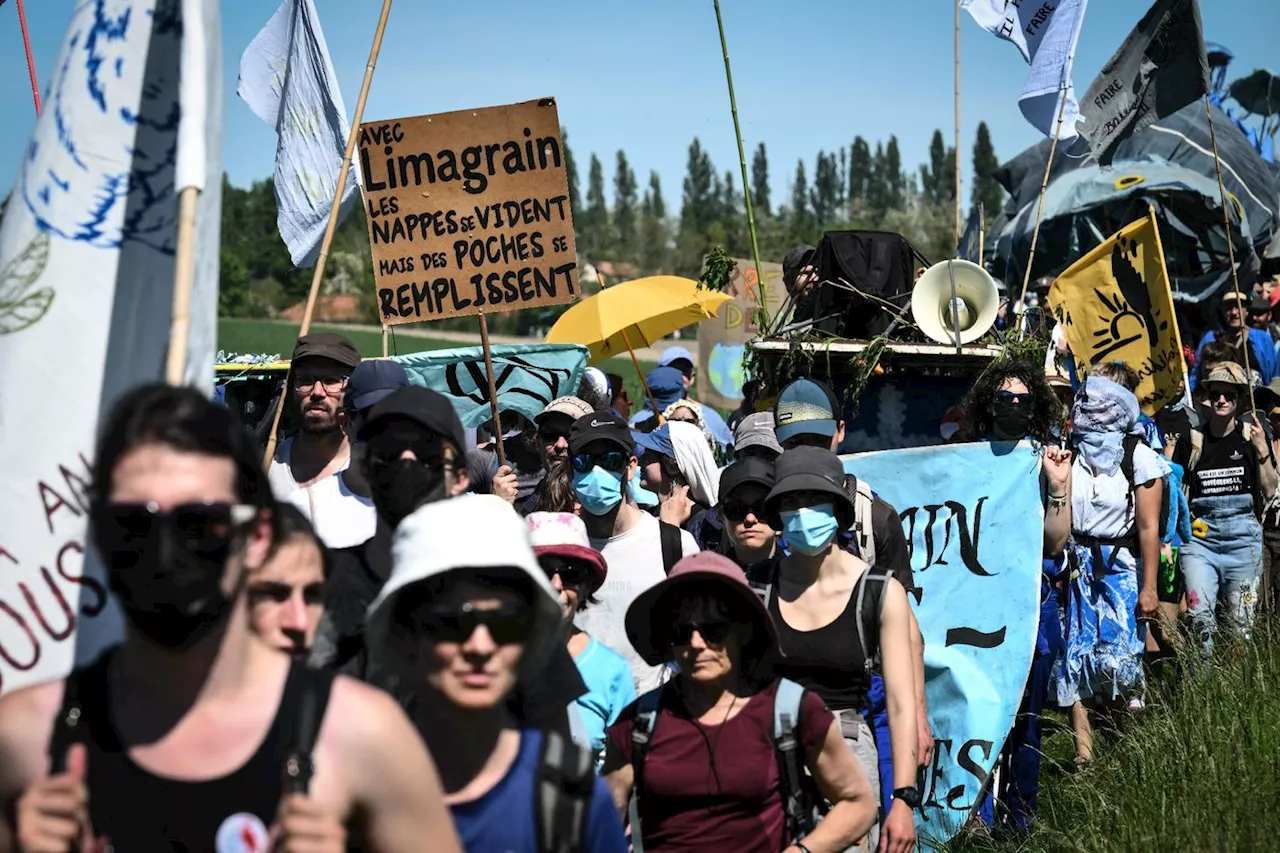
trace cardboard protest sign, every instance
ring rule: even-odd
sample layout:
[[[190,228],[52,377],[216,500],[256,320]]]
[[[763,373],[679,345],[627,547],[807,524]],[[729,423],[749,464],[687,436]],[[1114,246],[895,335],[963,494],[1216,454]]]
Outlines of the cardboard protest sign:
[[[866,480],[882,498],[898,508],[911,553],[912,578],[920,593],[910,597],[924,640],[925,690],[935,742],[934,760],[923,772],[921,808],[916,812],[916,826],[922,849],[933,849],[958,833],[976,810],[1022,699],[1035,647],[1039,616],[1043,513],[1040,492],[1040,459],[1030,443],[982,442],[873,452],[841,457],[846,471]]]
[[[565,163],[555,100],[546,98],[511,105],[361,124],[359,139],[360,158],[380,317],[388,325],[572,302],[579,297],[577,261]]]
[[[1184,374],[1182,347],[1154,211],[1145,218],[1129,224],[1059,275],[1049,291],[1049,302],[1059,321],[1082,376],[1099,362],[1119,360],[1136,367],[1141,379],[1136,393],[1144,412],[1152,416],[1177,396]]]
[[[736,408],[742,400],[743,371],[742,366],[746,345],[759,331],[756,325],[756,316],[760,301],[760,288],[754,260],[736,259],[737,267],[725,292],[735,298],[723,306],[715,318],[703,321],[698,328],[698,369],[702,379],[698,387],[698,397],[703,403],[722,408]],[[765,277],[766,306],[771,318],[780,310],[786,296],[782,278],[782,266],[777,263],[761,263],[761,269]]]

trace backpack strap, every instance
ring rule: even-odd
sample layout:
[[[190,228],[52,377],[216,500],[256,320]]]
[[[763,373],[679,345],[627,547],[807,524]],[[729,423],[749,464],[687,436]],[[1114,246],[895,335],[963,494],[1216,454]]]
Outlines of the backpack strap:
[[[1195,469],[1201,457],[1203,449],[1203,442],[1204,436],[1202,431],[1196,428],[1192,428],[1190,432],[1191,451],[1186,469],[1188,473]]]
[[[845,489],[854,504],[854,522],[852,530],[858,550],[858,555],[871,566],[876,563],[876,552],[872,519],[872,512],[874,493],[867,482],[850,474],[846,474]]]
[[[287,791],[292,794],[307,794],[314,771],[313,754],[332,690],[333,674],[308,667],[300,663],[294,663],[290,671],[289,681],[297,680],[298,701],[292,739],[285,767]]]
[[[683,545],[681,539],[681,528],[659,519],[660,542],[664,569],[664,574],[669,575],[673,567],[683,556]]]
[[[108,714],[101,713],[106,709],[108,663],[113,654],[114,650],[105,653],[90,666],[71,672],[64,681],[64,697],[48,744],[48,755],[51,775],[59,775],[66,772],[66,757],[70,746],[76,743],[94,742],[107,751],[117,751],[121,748]],[[93,714],[87,714],[85,709],[92,709]]]
[[[632,729],[632,751],[631,762],[633,770],[633,784],[628,809],[633,853],[644,853],[642,838],[639,803],[644,784],[643,779],[644,759],[655,730],[659,712],[659,707],[663,688],[659,687],[640,696],[637,701],[637,707]]]
[[[775,696],[773,714],[773,737],[777,758],[785,816],[792,843],[799,840],[814,829],[814,815],[804,784],[804,761],[800,751],[799,732],[800,708],[805,689],[796,682],[784,678],[779,680]]]
[[[865,664],[868,675],[878,669],[880,662],[880,622],[883,609],[884,590],[891,575],[888,569],[871,565],[859,580],[855,591],[856,607],[859,616],[857,623],[859,641],[865,657]]]
[[[544,735],[535,788],[535,815],[540,853],[582,853],[587,821],[595,787],[594,756],[590,748],[578,745],[553,730]]]
[[[1123,436],[1123,454],[1120,467],[1130,487],[1127,493],[1127,507],[1129,511],[1134,511],[1134,491],[1136,487],[1135,480],[1136,476],[1134,456],[1138,445],[1144,441],[1143,437],[1136,434],[1130,433]]]

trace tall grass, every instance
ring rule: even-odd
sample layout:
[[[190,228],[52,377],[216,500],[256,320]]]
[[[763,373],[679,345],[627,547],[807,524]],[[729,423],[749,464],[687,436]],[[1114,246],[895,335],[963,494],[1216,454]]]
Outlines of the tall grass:
[[[1212,666],[1185,660],[1179,670],[1153,685],[1147,708],[1139,718],[1100,734],[1095,744],[1096,763],[1078,772],[1070,772],[1070,735],[1059,725],[1046,743],[1039,813],[1029,838],[999,842],[978,831],[964,836],[950,844],[951,851],[1003,853],[1010,851],[1269,851],[1280,850],[1280,618],[1257,627],[1251,643],[1221,641]]]

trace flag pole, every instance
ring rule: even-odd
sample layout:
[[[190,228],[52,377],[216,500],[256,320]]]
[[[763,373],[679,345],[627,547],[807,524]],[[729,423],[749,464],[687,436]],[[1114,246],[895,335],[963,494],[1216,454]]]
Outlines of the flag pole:
[[[725,67],[730,102],[741,166],[746,214],[752,250],[758,278],[759,309],[761,316],[760,328],[768,328],[769,321],[764,278],[758,240],[743,140],[733,84],[730,61],[719,0],[714,0],[714,5]]]
[[[1154,205],[1148,202],[1148,216],[1155,240],[1156,250],[1164,277],[1166,291],[1168,291],[1170,305],[1174,305],[1171,284],[1171,279],[1169,275],[1159,230],[1159,223]],[[1190,397],[1190,383],[1186,360],[1183,350],[1180,332],[1175,311],[1172,332],[1180,363],[1184,388],[1183,393],[1184,397]]]
[[[1062,125],[1068,88],[1065,84],[1059,90],[1059,106],[1053,135],[1037,203],[1032,240],[1023,282],[1017,305],[1022,305],[1029,285],[1041,222],[1043,205]],[[1018,310],[1019,322],[1018,342],[1025,338],[1026,324],[1022,322],[1022,312]]]
[[[505,452],[502,434],[502,430],[490,343],[487,322],[484,311],[480,310],[478,314],[480,332],[486,370],[489,397],[494,428],[494,434],[498,458],[500,466],[506,466]]]
[[[190,297],[194,277],[195,235],[198,202],[200,191],[197,187],[189,186],[182,189],[179,195],[179,210],[170,341],[167,356],[165,382],[172,386],[184,385],[184,379],[190,324]]]
[[[341,201],[346,185],[362,118],[390,11],[392,0],[384,0],[367,63],[360,93],[351,125],[326,229],[316,264],[299,332],[299,338],[308,334],[325,269],[329,250],[335,233],[341,209]],[[290,387],[289,374],[285,381],[274,417],[263,462],[264,467],[269,466],[274,455],[281,417]]]
[[[958,249],[962,237],[961,164],[960,145],[961,141],[960,62],[961,32],[961,0],[954,0],[954,96],[955,178],[955,244]]]
[[[1243,324],[1241,349],[1243,354],[1245,371],[1250,380],[1248,384],[1248,390],[1251,413],[1256,411],[1250,361],[1249,329],[1246,310],[1240,291],[1231,230],[1229,202],[1223,178],[1211,105],[1207,93],[1203,98],[1207,117],[1224,221],[1224,235],[1226,239],[1233,292],[1239,306]]]
[[[16,4],[21,33],[23,39],[35,110],[38,117],[41,112],[42,108],[36,72],[26,19],[23,0],[17,0]]]

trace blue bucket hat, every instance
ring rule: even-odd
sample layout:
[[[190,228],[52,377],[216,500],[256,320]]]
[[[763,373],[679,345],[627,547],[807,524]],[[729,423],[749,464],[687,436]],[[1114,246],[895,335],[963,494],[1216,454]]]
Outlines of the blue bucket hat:
[[[652,394],[660,412],[684,397],[684,378],[682,373],[674,367],[658,367],[649,373],[646,378],[649,389]]]

